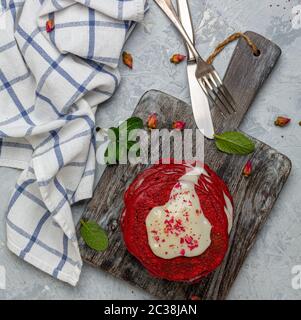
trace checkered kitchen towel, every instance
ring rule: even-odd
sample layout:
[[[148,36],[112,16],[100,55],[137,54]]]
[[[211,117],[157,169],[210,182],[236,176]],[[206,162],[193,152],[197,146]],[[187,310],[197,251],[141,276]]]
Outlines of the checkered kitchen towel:
[[[71,209],[71,205],[80,200],[91,197],[95,170],[95,146],[93,134],[96,107],[112,95],[119,83],[118,62],[123,45],[136,21],[142,20],[146,9],[146,0],[0,0],[3,10],[0,20],[0,165],[23,169],[10,201],[7,216],[7,242],[9,249],[23,259],[44,271],[59,279],[76,286],[82,267]],[[55,19],[55,29],[48,34],[45,29],[47,19]]]

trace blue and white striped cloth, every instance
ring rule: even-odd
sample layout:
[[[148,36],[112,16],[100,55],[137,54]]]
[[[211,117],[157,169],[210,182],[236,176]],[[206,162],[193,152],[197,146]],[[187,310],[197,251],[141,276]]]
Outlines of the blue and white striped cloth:
[[[92,197],[95,167],[94,117],[97,106],[112,96],[118,86],[120,78],[117,68],[121,50],[135,22],[142,20],[146,9],[146,0],[0,0],[2,7],[0,33],[0,165],[23,169],[9,203],[7,215],[7,244],[10,250],[26,261],[57,278],[74,285],[78,282],[82,265],[71,209],[71,205],[78,201]],[[46,21],[54,18],[56,28],[50,33],[46,32]]]

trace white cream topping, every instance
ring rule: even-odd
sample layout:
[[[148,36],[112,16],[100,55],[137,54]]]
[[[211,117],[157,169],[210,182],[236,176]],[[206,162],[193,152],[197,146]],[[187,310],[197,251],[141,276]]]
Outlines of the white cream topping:
[[[229,199],[225,193],[223,193],[226,205],[224,208],[225,213],[227,217],[228,223],[228,234],[230,234],[233,224],[233,210],[234,212],[233,206],[230,199]]]
[[[204,174],[207,182],[211,182],[209,175],[204,168],[198,167],[191,167],[191,170],[181,177],[176,185],[172,189],[169,200],[165,205],[153,208],[149,213],[146,219],[146,225],[148,237],[148,241],[151,249],[156,256],[166,259],[170,259],[181,256],[192,257],[200,255],[210,246],[211,242],[210,236],[212,227],[210,223],[206,218],[201,208],[200,202],[195,190],[195,186],[198,182],[200,175]],[[234,209],[230,199],[225,193],[223,193],[225,204],[224,210],[228,221],[228,233],[230,233],[233,225],[233,213]]]
[[[211,242],[210,234],[212,226],[203,214],[197,193],[196,195],[195,187],[201,174],[209,175],[204,169],[199,167],[195,167],[179,179],[179,181],[172,189],[169,200],[164,206],[153,208],[148,215],[146,221],[146,226],[148,235],[148,239],[151,249],[156,256],[166,259],[170,259],[181,256],[192,257],[200,255],[210,246]]]

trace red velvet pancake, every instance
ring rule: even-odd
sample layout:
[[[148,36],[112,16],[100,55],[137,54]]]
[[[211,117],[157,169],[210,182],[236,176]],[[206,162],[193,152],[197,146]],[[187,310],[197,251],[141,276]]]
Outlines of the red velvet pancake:
[[[196,282],[217,268],[223,260],[228,248],[228,221],[224,209],[225,205],[224,192],[232,202],[232,198],[227,187],[223,181],[206,165],[204,167],[209,176],[201,175],[195,188],[197,194],[200,200],[201,207],[204,214],[212,226],[211,233],[211,243],[208,249],[200,255],[195,257],[178,257],[171,259],[164,259],[157,256],[153,253],[149,245],[147,231],[145,222],[148,215],[152,208],[163,205],[169,200],[170,194],[178,179],[187,173],[187,167],[184,162],[183,164],[158,164],[153,166],[139,174],[127,190],[124,196],[125,207],[123,213],[121,223],[124,241],[128,251],[140,261],[143,265],[153,276],[171,281]]]

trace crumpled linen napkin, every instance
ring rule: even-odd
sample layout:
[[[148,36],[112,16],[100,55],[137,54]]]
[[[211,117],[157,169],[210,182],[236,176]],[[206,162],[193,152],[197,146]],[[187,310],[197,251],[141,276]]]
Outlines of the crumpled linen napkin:
[[[29,263],[59,279],[74,285],[78,282],[82,266],[71,208],[72,204],[92,196],[95,167],[95,142],[94,138],[95,114],[98,105],[111,97],[119,84],[120,78],[117,67],[122,48],[135,22],[142,20],[147,6],[146,0],[0,0],[4,12],[1,16],[0,43],[0,165],[18,168],[23,170],[17,182],[8,206],[7,219],[7,245],[10,250]],[[55,28],[51,33],[46,33],[46,21],[54,18]]]

